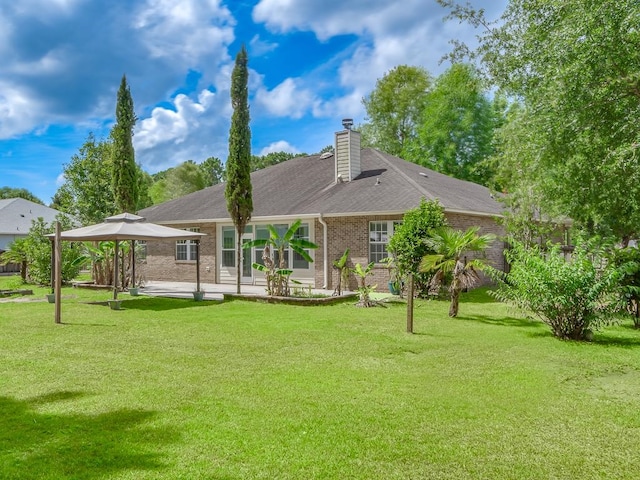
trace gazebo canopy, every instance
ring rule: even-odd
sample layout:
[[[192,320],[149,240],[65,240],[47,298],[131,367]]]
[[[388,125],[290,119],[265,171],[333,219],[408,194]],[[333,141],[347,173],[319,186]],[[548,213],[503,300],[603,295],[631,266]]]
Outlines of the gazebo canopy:
[[[151,223],[147,223],[145,218],[128,213],[123,213],[105,219],[103,223],[95,224],[89,226],[61,232],[61,240],[72,241],[111,241],[168,239],[179,240],[198,239],[206,234],[177,229]],[[56,234],[50,234],[49,237],[54,237]]]
[[[102,223],[48,235],[52,240],[52,289],[55,284],[56,323],[60,323],[60,295],[61,277],[60,268],[61,256],[59,245],[62,241],[115,241],[115,270],[113,278],[113,299],[117,300],[118,280],[118,245],[119,241],[152,240],[198,240],[206,234],[173,228],[146,222],[146,218],[125,212],[121,214],[109,217]],[[200,291],[200,275],[199,248],[196,260],[196,290]],[[135,269],[135,260],[131,266]],[[131,276],[135,279],[135,272]],[[60,241],[56,241],[58,237]]]

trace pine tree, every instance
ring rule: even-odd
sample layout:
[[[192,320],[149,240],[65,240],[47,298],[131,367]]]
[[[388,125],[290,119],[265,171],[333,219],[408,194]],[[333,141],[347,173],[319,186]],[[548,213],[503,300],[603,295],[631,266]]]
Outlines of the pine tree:
[[[137,177],[138,171],[135,161],[135,154],[132,141],[133,129],[137,119],[135,115],[133,102],[128,84],[124,74],[117,94],[116,115],[116,123],[110,132],[113,142],[112,157],[113,161],[112,180],[112,187],[117,208],[122,212],[135,212],[138,200],[138,181]]]
[[[245,227],[249,221],[253,210],[252,193],[252,188],[250,176],[251,166],[251,134],[249,124],[250,118],[248,100],[248,62],[246,50],[243,45],[235,60],[235,64],[232,74],[230,95],[233,109],[229,138],[229,154],[226,164],[226,184],[225,195],[227,203],[227,208],[236,228],[236,258],[237,280],[237,293],[240,293],[242,236]]]

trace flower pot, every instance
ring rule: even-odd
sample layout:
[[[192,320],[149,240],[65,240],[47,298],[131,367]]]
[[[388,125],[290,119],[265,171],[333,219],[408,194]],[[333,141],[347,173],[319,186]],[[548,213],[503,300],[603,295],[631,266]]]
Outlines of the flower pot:
[[[400,293],[400,286],[398,282],[391,281],[389,282],[388,283],[388,287],[391,294],[395,295],[399,295]]]
[[[108,302],[107,302],[109,306],[112,310],[120,310],[121,308],[121,300],[108,300]]]
[[[48,303],[55,303],[55,294],[51,293],[52,294],[46,294],[46,296]]]
[[[139,291],[138,287],[130,287],[128,290],[129,295],[132,296],[137,296],[139,295]]]
[[[195,291],[193,292],[194,300],[197,301],[203,301],[205,293],[204,291]]]

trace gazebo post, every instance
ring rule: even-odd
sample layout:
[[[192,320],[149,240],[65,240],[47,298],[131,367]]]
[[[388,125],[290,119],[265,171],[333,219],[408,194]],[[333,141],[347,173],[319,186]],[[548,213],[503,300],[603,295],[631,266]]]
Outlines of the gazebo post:
[[[54,263],[55,271],[55,324],[61,324],[61,297],[62,275],[61,269],[62,263],[61,227],[60,222],[56,220],[55,233],[55,259]]]
[[[200,290],[200,240],[195,239],[196,251],[196,283],[197,281],[196,291],[199,292]]]
[[[131,288],[135,288],[135,266],[136,262],[135,251],[135,241],[133,238],[131,241],[131,248],[132,256],[131,254],[132,262],[132,271]]]
[[[113,300],[117,300],[118,278],[119,271],[118,264],[118,248],[119,244],[118,240],[115,240],[114,255],[114,267],[113,290]]]
[[[51,237],[50,239],[51,243],[51,274],[50,278],[51,286],[51,294],[54,294],[55,292],[54,286],[55,282],[55,241],[56,243],[55,237]]]

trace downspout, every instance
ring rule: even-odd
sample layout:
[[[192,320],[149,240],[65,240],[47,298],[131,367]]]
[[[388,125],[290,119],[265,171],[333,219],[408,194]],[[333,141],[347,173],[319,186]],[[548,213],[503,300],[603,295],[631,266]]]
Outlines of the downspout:
[[[328,225],[324,220],[322,214],[319,214],[319,221],[323,227],[323,249],[324,269],[324,273],[323,284],[322,289],[326,289],[328,285],[329,270],[328,247]]]

